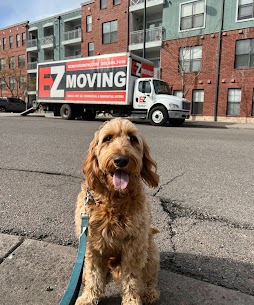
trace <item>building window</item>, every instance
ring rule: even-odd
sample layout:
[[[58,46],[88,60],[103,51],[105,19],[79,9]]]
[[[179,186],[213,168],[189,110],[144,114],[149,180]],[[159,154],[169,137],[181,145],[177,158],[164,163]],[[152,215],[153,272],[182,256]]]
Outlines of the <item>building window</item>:
[[[116,42],[117,40],[118,33],[117,28],[118,26],[117,21],[113,21],[109,22],[103,23],[103,32],[102,43],[104,44]]]
[[[16,57],[12,56],[10,57],[9,58],[9,69],[14,69],[15,67],[15,58]]]
[[[183,91],[181,90],[174,90],[174,91],[173,95],[178,97],[181,98],[183,97]]]
[[[192,107],[192,114],[196,115],[203,114],[203,110],[204,96],[204,90],[193,90]]]
[[[21,89],[25,89],[26,87],[26,80],[24,76],[21,76],[19,79],[19,88]]]
[[[106,0],[100,0],[100,9],[104,9],[107,8],[107,4],[109,4],[107,2],[109,1]]]
[[[94,42],[89,42],[88,45],[88,56],[93,56],[94,54]]]
[[[195,1],[181,4],[181,13],[180,30],[186,30],[204,27],[205,9],[205,0],[198,0],[200,1]]]
[[[235,60],[235,68],[247,68],[254,67],[254,39],[247,39],[243,40],[240,40],[236,41]]]
[[[121,4],[121,0],[113,0],[113,5],[117,5]]]
[[[188,47],[180,48],[179,68],[181,71],[188,72],[192,72],[199,71],[201,70],[202,50],[202,46],[195,46],[193,47]]]
[[[13,38],[11,35],[9,38],[9,44],[11,50],[13,47]]]
[[[0,70],[5,70],[6,66],[6,59],[5,58],[1,58],[0,61]]]
[[[227,115],[234,116],[239,116],[240,114],[241,93],[241,89],[228,89],[227,109]]]
[[[6,50],[6,38],[3,38],[3,50]]]
[[[26,43],[26,32],[23,32],[22,35],[22,45],[23,47]]]
[[[254,1],[252,0],[239,0],[238,3],[238,18],[236,19],[240,20],[249,19],[254,17]]]
[[[10,90],[14,90],[15,86],[15,84],[16,82],[14,77],[10,77]]]
[[[22,68],[25,67],[25,55],[24,54],[22,55],[18,55],[18,68]]]
[[[16,37],[16,47],[20,47],[21,45],[20,38],[20,34],[17,34]]]
[[[7,85],[6,84],[5,78],[1,78],[1,84],[0,82],[1,88],[2,90],[7,89]]]
[[[86,32],[91,32],[92,30],[92,16],[90,15],[86,17]]]

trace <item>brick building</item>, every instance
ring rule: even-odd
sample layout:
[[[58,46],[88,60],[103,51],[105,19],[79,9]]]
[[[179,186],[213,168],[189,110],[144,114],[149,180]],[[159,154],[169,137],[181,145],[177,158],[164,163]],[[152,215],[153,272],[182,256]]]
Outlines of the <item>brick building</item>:
[[[26,61],[26,30],[27,22],[22,22],[6,28],[0,29],[0,96],[8,96],[19,97],[24,98],[24,92],[26,89],[27,76]]]
[[[128,0],[121,0],[107,1],[103,0],[97,1],[93,0],[83,4],[82,9],[82,56],[85,57],[94,55],[116,53],[124,52],[128,51],[129,40],[128,19]]]
[[[206,120],[237,121],[245,121],[254,122],[254,105],[253,101],[254,75],[254,4],[253,0],[220,0],[216,1],[210,0],[176,0],[163,7],[163,25],[166,33],[161,50],[161,60],[162,78],[171,84],[176,95],[185,95],[192,103],[192,117]]]

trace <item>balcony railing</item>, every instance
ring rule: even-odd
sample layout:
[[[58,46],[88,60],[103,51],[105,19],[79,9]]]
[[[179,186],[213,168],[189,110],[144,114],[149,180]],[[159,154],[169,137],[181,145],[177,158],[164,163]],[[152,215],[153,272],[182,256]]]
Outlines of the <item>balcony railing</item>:
[[[80,58],[81,56],[81,54],[79,54],[77,55],[65,56],[64,59],[71,59]]]
[[[31,39],[33,40],[28,40],[27,44],[27,48],[37,47],[37,39]]]
[[[27,70],[33,70],[37,69],[37,63],[39,62],[28,62],[27,66]]]
[[[43,37],[41,42],[42,46],[48,45],[52,45],[54,40],[54,36],[52,35],[48,36]]]
[[[164,31],[163,27],[159,26],[161,27],[156,27],[148,29],[145,31],[146,33],[146,42],[151,42],[162,41],[163,37]],[[143,30],[141,30],[137,31],[131,32],[131,44],[139,44],[144,42],[144,32]]]
[[[130,2],[130,6],[132,6],[144,3],[145,0],[131,0]],[[146,0],[146,2],[152,1],[154,0]]]
[[[79,38],[81,38],[81,30],[80,28],[75,30],[69,31],[64,33],[64,40],[71,40]]]

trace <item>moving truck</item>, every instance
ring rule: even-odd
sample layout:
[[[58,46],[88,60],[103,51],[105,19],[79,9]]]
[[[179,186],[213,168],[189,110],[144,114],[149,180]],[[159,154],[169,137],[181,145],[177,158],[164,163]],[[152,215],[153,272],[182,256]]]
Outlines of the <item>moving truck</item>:
[[[90,57],[60,61],[39,63],[37,69],[37,102],[48,110],[54,112],[54,115],[61,115],[62,118],[67,120],[82,116],[84,119],[93,120],[98,112],[109,113],[113,116],[128,116],[147,119],[154,125],[164,125],[168,122],[174,126],[179,126],[183,124],[186,118],[190,117],[190,102],[186,99],[177,97],[172,95],[170,86],[165,82],[159,79],[153,78],[154,72],[153,63],[147,60],[130,53],[117,53]]]

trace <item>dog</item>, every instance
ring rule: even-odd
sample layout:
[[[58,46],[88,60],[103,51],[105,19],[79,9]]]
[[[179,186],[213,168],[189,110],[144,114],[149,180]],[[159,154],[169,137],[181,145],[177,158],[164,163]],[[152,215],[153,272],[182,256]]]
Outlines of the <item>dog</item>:
[[[151,212],[144,193],[143,182],[150,187],[158,187],[159,177],[156,172],[157,168],[156,162],[151,158],[148,145],[133,123],[126,119],[117,118],[105,122],[95,134],[90,144],[88,153],[83,166],[85,181],[78,196],[75,218],[77,236],[80,236],[80,213],[85,211],[89,217],[88,238],[83,275],[84,290],[75,305],[93,305],[98,304],[110,276],[116,281],[121,281],[122,291],[122,305],[131,305],[154,304],[158,302],[160,293],[157,287],[157,281],[160,262],[158,248],[154,241],[153,235],[159,233],[157,229],[151,227]]]

